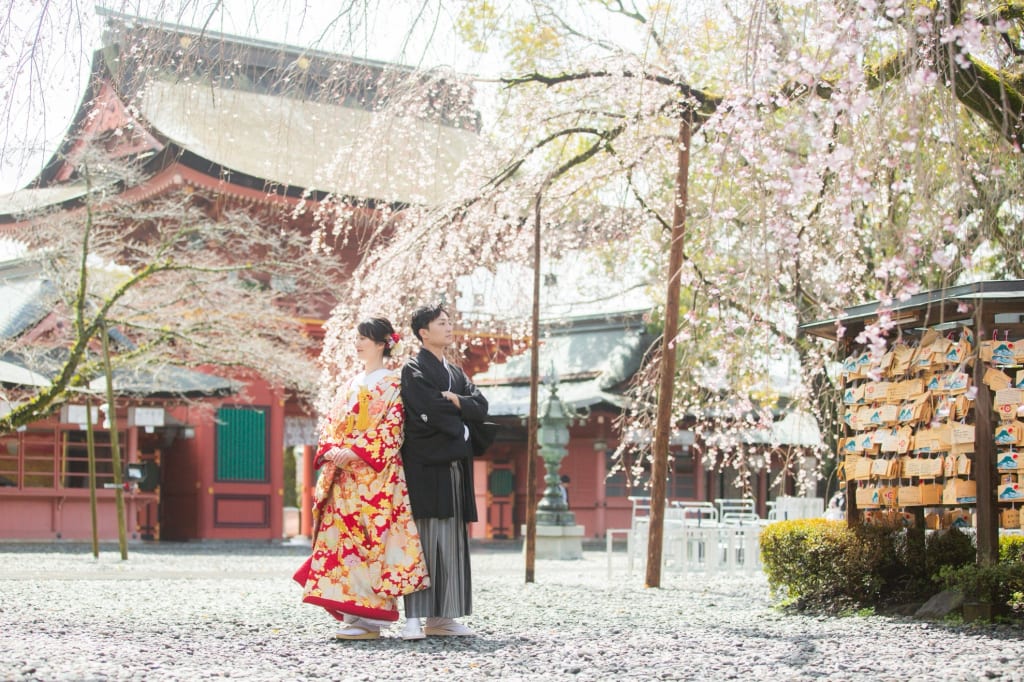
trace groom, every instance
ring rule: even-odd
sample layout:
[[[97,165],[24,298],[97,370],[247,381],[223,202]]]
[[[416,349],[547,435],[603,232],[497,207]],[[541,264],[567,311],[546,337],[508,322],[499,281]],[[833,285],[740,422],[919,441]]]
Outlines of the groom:
[[[411,320],[412,331],[422,345],[420,352],[402,367],[401,392],[406,414],[404,443],[402,453],[413,516],[418,528],[432,587],[403,597],[407,622],[402,634],[404,639],[420,639],[427,635],[446,636],[473,635],[473,630],[453,619],[471,614],[471,582],[467,524],[477,520],[473,486],[472,453],[466,421],[483,421],[487,415],[488,403],[459,367],[449,364],[443,353],[453,341],[452,323],[446,310],[440,306],[418,308]]]

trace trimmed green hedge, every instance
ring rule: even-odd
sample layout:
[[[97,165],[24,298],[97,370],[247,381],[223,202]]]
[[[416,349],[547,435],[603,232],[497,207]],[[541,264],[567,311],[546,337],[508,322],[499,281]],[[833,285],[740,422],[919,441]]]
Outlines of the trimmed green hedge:
[[[999,559],[1001,562],[1006,561],[1024,561],[1024,536],[1018,535],[1012,536],[1001,536],[999,540]]]
[[[774,523],[765,528],[761,537],[762,562],[772,590],[783,602],[802,608],[831,611],[848,608],[900,603],[925,598],[935,591],[934,578],[945,566],[958,567],[974,562],[975,551],[970,538],[956,530],[931,534],[926,541],[924,531],[897,527],[862,526],[851,528],[845,522],[820,519],[804,519]]]
[[[819,519],[780,521],[765,528],[760,539],[763,566],[773,591],[787,603],[794,603],[801,607],[838,608],[876,602],[884,584],[879,569],[886,560],[887,549],[878,543],[878,533],[857,533],[842,522]]]

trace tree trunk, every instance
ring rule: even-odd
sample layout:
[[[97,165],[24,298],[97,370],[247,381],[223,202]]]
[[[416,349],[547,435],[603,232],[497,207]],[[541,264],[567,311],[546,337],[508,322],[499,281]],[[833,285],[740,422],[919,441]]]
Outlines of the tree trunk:
[[[527,487],[525,556],[526,560],[525,583],[533,583],[535,578],[534,572],[536,540],[536,467],[538,424],[539,343],[540,272],[541,260],[541,193],[538,193],[535,205],[535,217],[533,255],[533,292],[531,330],[530,409],[527,428],[528,432],[526,466]]]
[[[675,201],[669,258],[665,321],[662,343],[661,374],[653,449],[652,484],[645,586],[660,587],[663,536],[669,441],[673,425],[671,417],[674,392],[676,359],[675,341],[678,331],[681,270],[683,258],[683,243],[688,196],[688,173],[692,115],[687,108],[680,123]]]

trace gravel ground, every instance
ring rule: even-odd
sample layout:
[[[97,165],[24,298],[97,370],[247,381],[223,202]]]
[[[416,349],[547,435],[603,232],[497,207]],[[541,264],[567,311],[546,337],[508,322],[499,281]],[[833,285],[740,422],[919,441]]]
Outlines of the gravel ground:
[[[116,547],[104,546],[98,560],[82,545],[0,545],[0,680],[193,680],[226,677],[248,680],[481,680],[485,679],[666,680],[949,680],[1024,679],[1024,633],[1016,627],[949,625],[875,616],[813,617],[787,614],[772,608],[763,574],[713,577],[664,574],[661,589],[644,589],[642,572],[627,573],[623,552],[617,552],[609,580],[604,552],[585,552],[581,561],[536,561],[534,584],[525,584],[522,554],[513,550],[473,549],[475,613],[464,621],[479,633],[473,638],[432,638],[412,643],[399,639],[397,625],[380,641],[344,642],[334,641],[335,622],[318,608],[299,603],[300,590],[289,577],[305,557],[306,547],[296,545],[194,543],[130,546],[128,561],[121,561]]]

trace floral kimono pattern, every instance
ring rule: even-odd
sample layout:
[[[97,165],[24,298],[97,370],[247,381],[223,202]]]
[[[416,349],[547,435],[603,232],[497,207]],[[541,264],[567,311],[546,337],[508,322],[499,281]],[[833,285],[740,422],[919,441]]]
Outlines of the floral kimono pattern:
[[[303,602],[321,606],[340,621],[345,614],[390,621],[398,620],[397,597],[429,587],[429,580],[418,533],[412,517],[400,451],[403,435],[404,412],[400,395],[399,374],[389,371],[370,386],[362,386],[355,380],[344,390],[325,421],[315,462],[322,468],[315,492],[312,555],[293,577],[304,589]],[[349,448],[359,459],[340,468],[322,457],[332,447]]]

